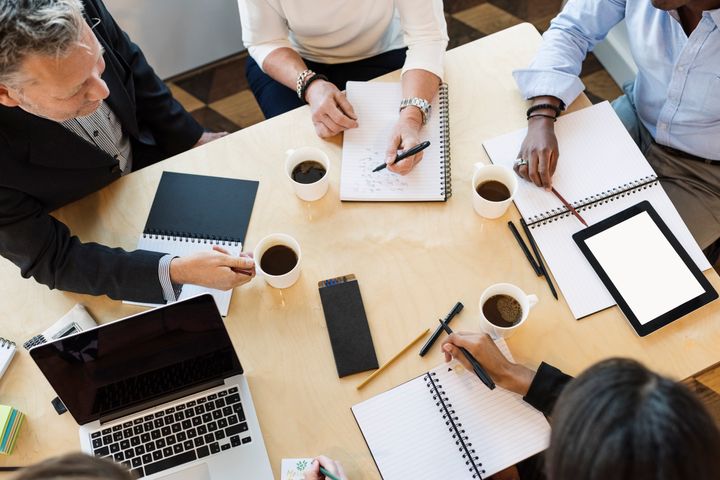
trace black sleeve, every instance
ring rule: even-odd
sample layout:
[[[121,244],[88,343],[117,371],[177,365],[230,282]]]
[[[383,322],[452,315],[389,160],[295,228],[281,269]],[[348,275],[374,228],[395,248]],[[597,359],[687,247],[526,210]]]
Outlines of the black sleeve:
[[[137,122],[149,128],[159,146],[170,156],[186,151],[195,145],[203,133],[203,128],[173,97],[166,85],[155,73],[140,49],[117,24],[100,0],[91,0],[86,2],[86,6],[97,10],[97,14],[101,21],[101,26],[107,33],[114,50],[129,66],[132,73],[135,92]]]
[[[522,399],[546,416],[550,416],[556,402],[565,387],[573,378],[554,367],[543,362],[540,366],[532,382],[527,395]]]
[[[139,250],[131,253],[119,248],[111,248],[95,243],[83,243],[75,236],[71,236],[68,227],[44,211],[38,201],[29,195],[12,189],[0,188],[0,254],[18,266],[24,278],[32,277],[51,288],[92,295],[107,295],[111,298],[154,303],[165,303],[158,275],[158,262],[164,254]]]

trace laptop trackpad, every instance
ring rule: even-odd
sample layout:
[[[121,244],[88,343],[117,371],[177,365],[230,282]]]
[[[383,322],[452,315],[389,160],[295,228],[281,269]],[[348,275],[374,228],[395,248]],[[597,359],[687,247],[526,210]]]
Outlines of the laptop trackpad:
[[[210,475],[207,463],[204,462],[186,469],[161,477],[164,480],[210,480]]]

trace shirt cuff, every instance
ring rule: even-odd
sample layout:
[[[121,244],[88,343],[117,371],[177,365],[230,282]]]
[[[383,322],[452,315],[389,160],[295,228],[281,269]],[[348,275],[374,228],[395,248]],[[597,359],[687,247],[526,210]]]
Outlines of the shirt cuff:
[[[567,384],[573,379],[570,376],[565,374],[557,368],[543,362],[540,366],[531,384],[527,395],[522,399],[536,409],[540,411],[546,416],[550,416],[557,400]]]
[[[418,69],[427,71],[432,73],[439,77],[442,82],[444,75],[444,61],[447,42],[443,41],[429,45],[422,45],[410,46],[408,50],[405,62],[402,69],[403,74],[409,70]]]
[[[168,254],[160,258],[158,266],[158,275],[164,298],[167,303],[171,303],[177,301],[182,291],[183,284],[176,284],[172,283],[170,275],[170,264],[173,259],[178,257],[170,254]]]
[[[280,40],[259,44],[248,47],[248,52],[264,73],[266,73],[263,66],[265,59],[274,51],[280,48],[287,48],[294,49],[289,41],[290,40]]]
[[[554,70],[520,69],[513,71],[513,76],[524,98],[528,99],[540,96],[553,96],[562,100],[564,104],[568,106],[584,91],[585,87],[578,76],[571,74]]]

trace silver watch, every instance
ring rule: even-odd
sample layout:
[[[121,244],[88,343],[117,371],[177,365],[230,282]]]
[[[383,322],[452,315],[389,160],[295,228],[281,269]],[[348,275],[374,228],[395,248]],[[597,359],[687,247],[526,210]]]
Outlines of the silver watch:
[[[417,97],[411,97],[402,99],[399,110],[400,111],[409,106],[414,106],[419,108],[422,114],[423,118],[423,124],[426,124],[431,112],[431,104],[427,100]]]

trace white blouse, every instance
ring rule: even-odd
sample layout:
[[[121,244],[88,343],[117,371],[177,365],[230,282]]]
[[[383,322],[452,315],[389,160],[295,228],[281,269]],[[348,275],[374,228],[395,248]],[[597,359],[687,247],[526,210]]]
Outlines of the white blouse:
[[[391,50],[409,47],[403,70],[422,69],[433,73],[442,78],[444,54],[448,42],[447,27],[443,11],[443,0],[238,0],[242,29],[243,40],[251,55],[261,68],[266,57],[277,48],[292,48],[307,60],[329,64],[352,62],[374,56]]]

